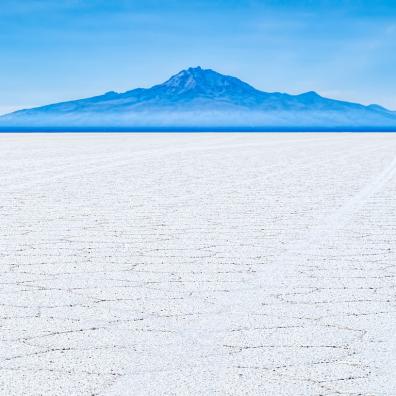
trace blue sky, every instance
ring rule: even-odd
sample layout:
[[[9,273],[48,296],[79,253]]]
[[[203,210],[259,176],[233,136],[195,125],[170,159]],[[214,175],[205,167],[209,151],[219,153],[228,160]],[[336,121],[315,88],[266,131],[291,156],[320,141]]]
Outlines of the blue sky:
[[[262,90],[295,93],[314,90],[325,96],[366,103],[378,103],[396,110],[396,5],[394,0],[239,0],[201,0],[197,1],[163,0],[2,0],[0,11],[0,46],[1,52],[0,85],[0,113],[59,101],[96,95],[110,90],[123,91],[140,86],[145,87],[164,81],[171,75],[186,67],[199,65],[236,76]]]

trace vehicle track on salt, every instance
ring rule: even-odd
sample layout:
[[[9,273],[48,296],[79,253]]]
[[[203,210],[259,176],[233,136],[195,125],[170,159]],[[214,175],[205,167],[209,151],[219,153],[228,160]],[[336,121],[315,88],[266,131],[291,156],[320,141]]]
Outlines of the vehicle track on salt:
[[[257,369],[263,380],[269,379],[271,385],[250,391],[239,389],[238,394],[254,394],[265,390],[265,394],[303,395],[307,394],[328,395],[390,395],[389,391],[383,393],[377,388],[375,393],[369,390],[369,383],[373,381],[379,370],[375,362],[360,358],[361,346],[382,341],[375,338],[375,312],[374,314],[374,328],[370,333],[362,326],[350,326],[343,321],[337,322],[338,310],[334,312],[328,309],[311,317],[305,313],[293,316],[286,320],[276,312],[277,306],[302,305],[320,305],[321,301],[300,302],[292,300],[294,296],[309,297],[326,289],[307,282],[312,274],[299,268],[314,260],[316,247],[326,244],[336,231],[341,229],[351,221],[355,213],[361,211],[370,199],[396,178],[396,156],[381,172],[370,180],[361,190],[345,200],[344,204],[303,235],[302,239],[285,247],[284,252],[271,264],[272,270],[264,272],[271,274],[271,288],[281,290],[271,295],[273,302],[265,301],[262,305],[272,308],[267,312],[262,312],[258,309],[256,314],[276,321],[275,325],[256,329],[269,332],[274,342],[265,342],[252,346],[243,346],[244,342],[231,344],[218,342],[215,346],[212,340],[206,340],[209,334],[190,330],[184,335],[188,350],[194,350],[194,345],[199,345],[201,350],[207,350],[207,356],[216,357],[212,365],[207,361],[197,365],[191,357],[180,363],[196,372],[204,372],[209,366],[211,370],[225,372],[231,368],[228,357],[219,364],[219,356],[227,356],[223,349],[229,349],[231,355],[251,350],[291,350],[312,351],[304,363],[301,362],[263,365],[257,364],[235,364],[233,368],[249,371]],[[249,289],[233,290],[232,297],[237,303],[237,309],[242,317],[244,310],[254,310],[255,300],[260,301],[260,292],[268,286],[268,280],[258,279],[255,286],[250,285]],[[120,381],[106,394],[113,395],[137,385],[132,377]],[[165,367],[161,370],[143,371],[141,375],[147,374],[147,381],[151,380],[154,373],[170,377],[170,381],[182,380],[171,376],[175,369]],[[206,392],[217,394],[233,394],[233,390],[228,390],[221,382],[206,388]],[[380,297],[366,300],[352,299],[346,303],[358,302],[383,304],[386,311],[389,301]],[[364,153],[380,149],[384,146],[376,146],[336,158],[353,158]],[[208,333],[225,333],[227,329],[219,330],[223,325],[207,323],[206,330],[211,329]],[[314,342],[313,334],[323,337],[328,332],[330,343]],[[278,343],[277,334],[289,330],[287,343]],[[199,394],[201,390],[192,391],[193,386],[184,388],[190,393]],[[232,330],[236,332],[244,332],[244,327]],[[337,284],[328,288],[337,291]],[[231,309],[227,313],[235,315],[235,311]],[[223,378],[225,384],[233,383]],[[342,286],[341,291],[349,288]],[[374,340],[366,341],[371,336]]]

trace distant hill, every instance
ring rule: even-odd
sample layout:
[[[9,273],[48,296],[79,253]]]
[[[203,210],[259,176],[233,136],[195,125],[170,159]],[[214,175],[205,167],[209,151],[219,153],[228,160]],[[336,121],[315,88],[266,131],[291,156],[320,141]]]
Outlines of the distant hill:
[[[19,111],[0,117],[0,128],[75,128],[152,129],[215,128],[226,129],[301,130],[306,129],[331,130],[346,129],[357,130],[361,129],[396,130],[396,113],[377,105],[368,106],[325,98],[314,92],[309,92],[298,95],[263,92],[236,78],[197,67],[181,71],[162,84],[146,89],[139,88],[122,93],[111,92],[95,97],[65,102]]]

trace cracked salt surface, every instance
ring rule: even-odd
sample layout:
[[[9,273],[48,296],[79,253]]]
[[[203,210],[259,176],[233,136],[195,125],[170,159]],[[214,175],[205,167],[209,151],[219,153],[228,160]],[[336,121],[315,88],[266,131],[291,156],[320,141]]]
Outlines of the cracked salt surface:
[[[396,135],[379,134],[1,134],[0,147],[0,395],[396,395],[396,309],[395,286],[396,242]]]

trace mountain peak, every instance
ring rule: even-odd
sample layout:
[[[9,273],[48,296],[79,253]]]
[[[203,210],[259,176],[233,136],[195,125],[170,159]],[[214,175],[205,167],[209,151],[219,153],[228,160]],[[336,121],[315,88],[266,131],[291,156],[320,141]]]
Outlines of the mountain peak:
[[[198,66],[194,67],[189,67],[187,70],[187,71],[192,73],[201,72],[205,70],[200,67],[202,66]]]
[[[218,73],[208,69],[203,69],[199,66],[197,67],[191,67],[187,69],[181,71],[172,77],[162,85],[168,87],[180,88],[184,88],[187,90],[192,89],[196,87],[205,83],[205,79],[207,79],[211,76],[213,79],[213,75]]]
[[[256,90],[249,85],[234,77],[221,74],[211,69],[204,69],[199,66],[182,70],[167,81],[159,86],[170,90],[172,94],[180,94],[189,92],[198,94],[209,95],[214,95],[218,96],[227,92],[246,91],[251,92]]]

